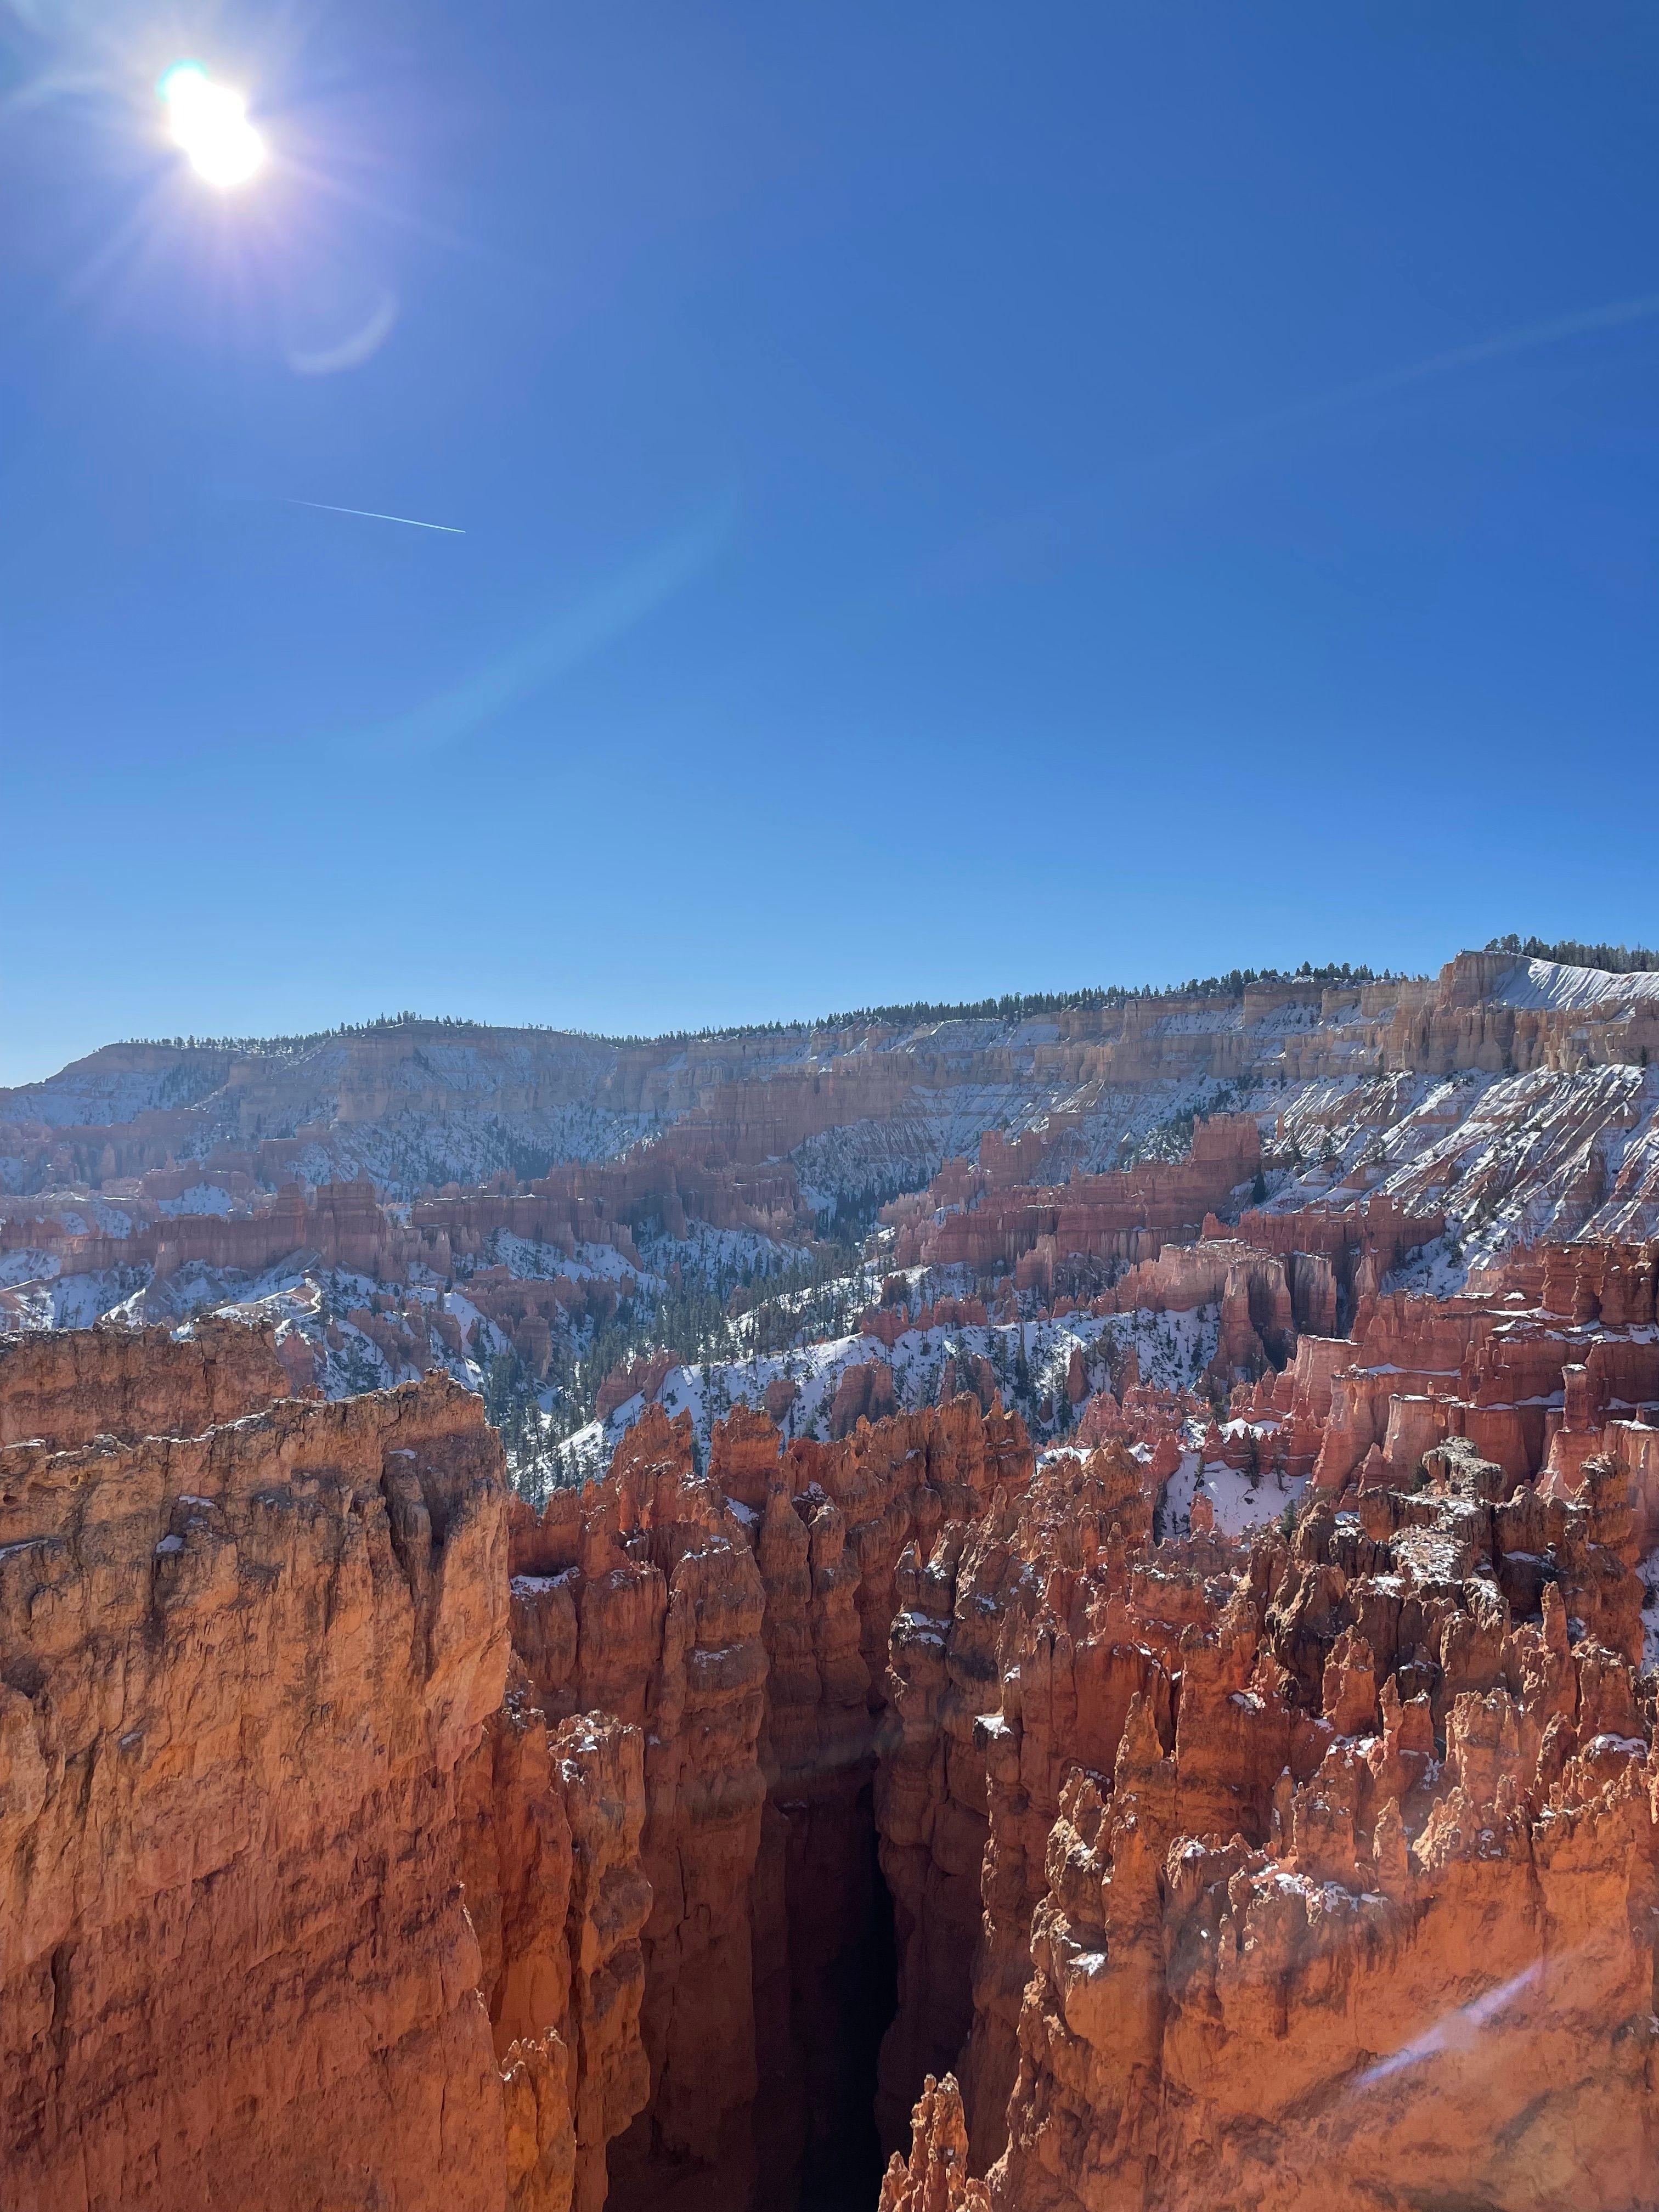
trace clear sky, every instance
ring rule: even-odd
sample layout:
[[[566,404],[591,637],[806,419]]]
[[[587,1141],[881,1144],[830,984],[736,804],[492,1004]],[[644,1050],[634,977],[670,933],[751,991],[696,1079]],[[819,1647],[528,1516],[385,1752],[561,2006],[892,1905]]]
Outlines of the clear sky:
[[[980,0],[307,0],[305,5],[0,0],[0,1080],[22,1080],[118,1035],[295,1030],[400,1008],[629,1030],[1330,958],[1425,968],[1501,930],[1656,940],[1659,486],[1659,12],[1644,1],[1352,0],[1352,4]],[[183,57],[246,94],[270,161],[237,191],[204,185],[170,146],[156,81]]]

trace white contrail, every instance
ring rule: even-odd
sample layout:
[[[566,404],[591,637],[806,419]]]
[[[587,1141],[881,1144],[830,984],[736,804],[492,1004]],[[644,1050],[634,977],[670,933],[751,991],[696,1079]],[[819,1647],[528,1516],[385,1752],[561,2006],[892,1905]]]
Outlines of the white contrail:
[[[464,529],[371,510],[364,510],[295,498],[287,498],[284,502],[321,511],[385,520],[447,534],[467,534]]]

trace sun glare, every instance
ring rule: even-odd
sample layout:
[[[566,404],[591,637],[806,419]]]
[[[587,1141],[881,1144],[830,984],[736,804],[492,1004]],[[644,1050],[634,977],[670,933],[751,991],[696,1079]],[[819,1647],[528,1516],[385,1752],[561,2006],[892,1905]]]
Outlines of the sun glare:
[[[163,76],[157,89],[169,112],[171,135],[199,176],[217,188],[228,190],[246,181],[262,167],[267,155],[264,141],[247,120],[245,101],[240,94],[212,82],[199,64],[187,62],[176,64]]]

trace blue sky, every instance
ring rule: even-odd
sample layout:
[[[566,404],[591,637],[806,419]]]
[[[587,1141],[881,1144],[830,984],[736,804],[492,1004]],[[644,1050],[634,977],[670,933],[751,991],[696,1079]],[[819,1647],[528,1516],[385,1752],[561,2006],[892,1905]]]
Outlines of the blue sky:
[[[116,1035],[307,1029],[400,1007],[630,1030],[1330,957],[1423,968],[1500,930],[1654,941],[1659,336],[1659,16],[1642,4],[1012,5],[380,0],[288,7],[0,0],[0,727],[8,834],[0,891],[0,1080],[23,1080]],[[247,92],[272,161],[239,193],[215,194],[167,147],[155,80],[183,55]],[[294,503],[366,507],[450,526],[449,535]]]

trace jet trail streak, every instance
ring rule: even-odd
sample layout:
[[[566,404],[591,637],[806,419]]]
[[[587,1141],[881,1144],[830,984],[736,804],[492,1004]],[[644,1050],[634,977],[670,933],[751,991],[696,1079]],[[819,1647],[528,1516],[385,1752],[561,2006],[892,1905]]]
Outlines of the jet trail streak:
[[[385,520],[447,534],[467,534],[464,529],[397,515],[289,497],[283,502],[321,511]]]

